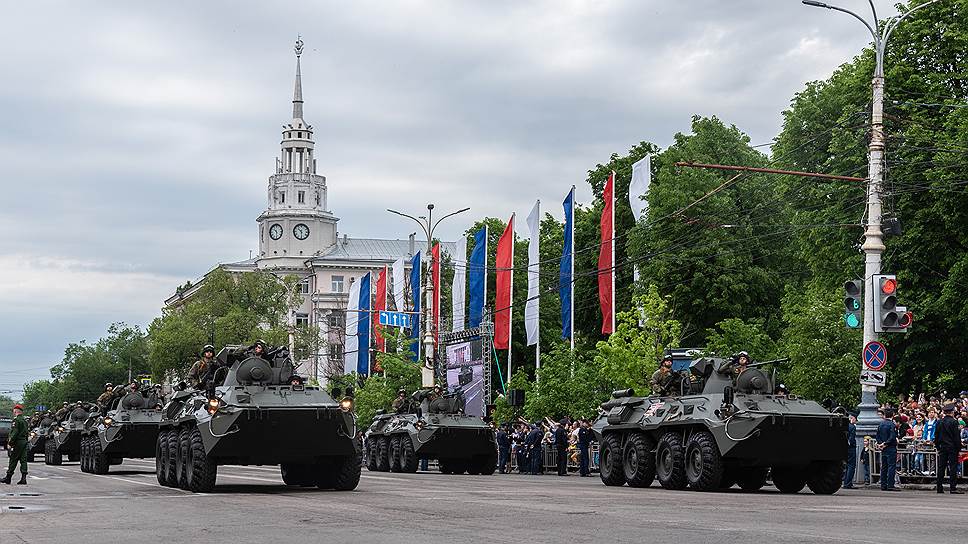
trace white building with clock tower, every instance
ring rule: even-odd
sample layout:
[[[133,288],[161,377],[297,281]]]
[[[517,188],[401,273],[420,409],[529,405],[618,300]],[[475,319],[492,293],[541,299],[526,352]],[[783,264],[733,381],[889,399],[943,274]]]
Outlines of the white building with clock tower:
[[[343,368],[343,329],[350,285],[368,272],[372,272],[375,284],[376,274],[399,258],[404,258],[409,272],[409,262],[415,252],[423,249],[412,239],[388,239],[354,238],[338,231],[339,219],[329,209],[326,177],[317,173],[312,126],[304,120],[301,69],[302,40],[297,40],[295,50],[297,60],[291,120],[283,124],[280,154],[276,159],[275,172],[268,177],[266,209],[255,219],[258,225],[258,253],[245,260],[215,265],[209,272],[220,268],[231,273],[245,273],[263,269],[280,277],[292,275],[302,278],[299,287],[304,301],[299,307],[290,309],[291,326],[317,325],[321,332],[320,352],[300,362],[299,373],[323,380]],[[186,303],[205,281],[206,275],[179,289],[165,300],[165,310],[173,310]],[[455,243],[442,242],[443,252],[453,255]]]

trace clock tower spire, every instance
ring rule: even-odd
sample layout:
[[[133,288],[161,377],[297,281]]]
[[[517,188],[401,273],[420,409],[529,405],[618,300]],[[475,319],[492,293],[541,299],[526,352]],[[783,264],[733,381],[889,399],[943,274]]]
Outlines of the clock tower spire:
[[[266,209],[258,218],[260,234],[260,248],[258,261],[260,268],[271,268],[301,266],[306,258],[316,255],[336,243],[336,218],[328,211],[326,177],[318,174],[313,137],[314,128],[304,120],[301,63],[304,43],[298,36],[294,48],[297,61],[292,106],[292,120],[283,125],[280,156],[276,158],[275,173],[269,177]]]

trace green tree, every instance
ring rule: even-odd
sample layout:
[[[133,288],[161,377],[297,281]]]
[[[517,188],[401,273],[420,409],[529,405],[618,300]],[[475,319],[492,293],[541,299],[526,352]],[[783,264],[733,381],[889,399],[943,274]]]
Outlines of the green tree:
[[[402,353],[377,353],[377,359],[383,369],[383,373],[365,378],[356,390],[355,398],[359,429],[366,429],[371,424],[377,410],[389,410],[398,390],[402,388],[409,392],[417,390],[421,384],[421,374],[419,365],[410,361],[410,352]]]

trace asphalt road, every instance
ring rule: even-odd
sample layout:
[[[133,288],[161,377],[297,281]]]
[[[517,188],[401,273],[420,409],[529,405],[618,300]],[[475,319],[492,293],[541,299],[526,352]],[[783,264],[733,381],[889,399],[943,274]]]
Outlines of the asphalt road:
[[[968,495],[954,496],[911,490],[887,494],[874,489],[842,491],[833,496],[782,495],[771,488],[754,494],[731,492],[703,493],[604,487],[598,477],[497,475],[491,476],[447,476],[436,473],[405,474],[365,473],[355,492],[318,491],[283,486],[276,467],[220,467],[216,491],[209,494],[193,494],[156,484],[153,460],[127,460],[106,476],[82,474],[74,462],[56,468],[33,463],[29,486],[0,486],[0,544],[33,543],[222,542],[357,542],[374,543],[441,542],[560,542],[771,543],[794,542],[958,542],[968,533]]]

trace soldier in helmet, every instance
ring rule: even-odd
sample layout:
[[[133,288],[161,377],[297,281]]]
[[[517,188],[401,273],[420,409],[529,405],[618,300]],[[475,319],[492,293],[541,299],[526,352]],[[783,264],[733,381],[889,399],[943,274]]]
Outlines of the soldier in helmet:
[[[392,410],[396,413],[402,413],[406,406],[406,391],[404,388],[400,388],[397,393],[397,397],[395,399],[392,403]]]
[[[55,414],[55,420],[58,422],[62,421],[66,418],[70,411],[70,407],[69,403],[65,401],[62,406]]]
[[[214,361],[215,351],[215,347],[210,344],[206,344],[202,349],[200,353],[200,359],[195,362],[190,369],[188,375],[188,382],[191,387],[197,389],[202,388],[207,375],[212,371],[215,365]]]
[[[747,351],[741,351],[728,362],[728,367],[734,379],[738,378],[740,374],[746,370],[751,360]]]
[[[673,363],[673,359],[671,355],[665,355],[662,360],[658,369],[651,375],[650,384],[652,394],[661,396],[665,396],[671,394],[676,377],[672,370]]]
[[[102,412],[106,412],[108,409],[111,401],[113,397],[113,384],[109,382],[104,384],[104,392],[96,398],[96,403],[99,407]]]

